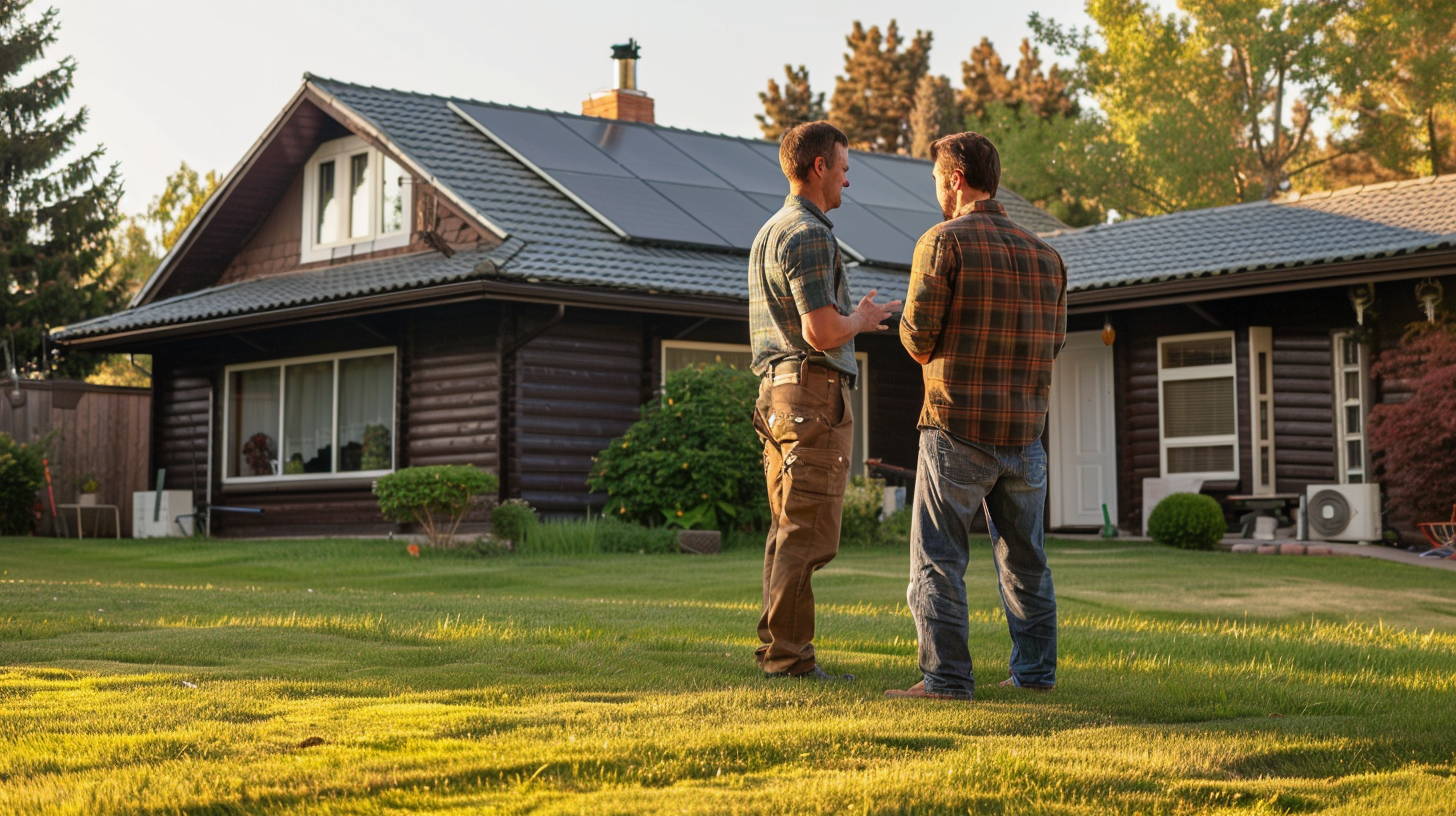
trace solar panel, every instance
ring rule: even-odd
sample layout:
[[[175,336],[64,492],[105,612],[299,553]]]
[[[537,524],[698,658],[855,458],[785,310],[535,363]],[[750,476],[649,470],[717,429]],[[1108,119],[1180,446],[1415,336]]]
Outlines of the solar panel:
[[[541,112],[461,104],[460,110],[516,152],[524,156],[533,164],[545,170],[560,170],[630,178],[630,172],[590,145],[551,115]]]
[[[707,186],[728,189],[729,185],[647,127],[625,124],[611,120],[591,118],[575,118],[562,116],[556,119],[583,138],[632,174],[646,181],[660,181]]]
[[[726,247],[730,245],[722,238],[639,179],[611,177],[559,171],[552,174],[556,180],[632,237],[640,239]]]
[[[778,146],[768,142],[691,133],[635,123],[467,103],[450,103],[454,110],[622,235],[639,240],[747,250],[764,222],[781,208],[789,187],[778,166]],[[902,160],[856,151],[851,156],[850,182],[841,207],[829,213],[837,237],[857,255],[882,264],[909,265],[917,237],[940,219],[926,162]]]
[[[761,154],[741,141],[729,138],[664,130],[658,134],[711,171],[733,188],[745,192],[777,194],[780,198],[788,193],[788,183],[780,170],[776,159],[771,163],[765,160]]]
[[[711,188],[662,182],[649,182],[649,185],[697,220],[710,228],[731,246],[741,248],[750,247],[755,236],[773,211],[761,206],[745,194],[736,190]]]

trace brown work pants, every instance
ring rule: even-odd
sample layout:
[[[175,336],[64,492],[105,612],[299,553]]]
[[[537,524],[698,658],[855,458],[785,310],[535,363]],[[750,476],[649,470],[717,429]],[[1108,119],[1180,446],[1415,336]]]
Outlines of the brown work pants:
[[[774,383],[773,375],[763,378],[753,423],[764,443],[764,463],[771,517],[766,543],[763,582],[763,610],[757,629],[761,645],[756,651],[756,659],[765,672],[798,675],[812,671],[816,666],[813,642],[815,619],[811,575],[834,558],[838,550],[842,506],[851,456],[853,419],[844,375],[822,366],[804,365],[797,382]]]

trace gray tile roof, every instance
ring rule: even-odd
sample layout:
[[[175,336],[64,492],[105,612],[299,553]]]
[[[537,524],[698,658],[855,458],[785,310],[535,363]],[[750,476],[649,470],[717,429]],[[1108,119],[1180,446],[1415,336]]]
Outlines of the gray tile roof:
[[[1456,246],[1456,175],[1346,189],[1341,191],[1184,212],[1076,230],[1045,236],[1066,260],[1072,291],[1371,258]]]

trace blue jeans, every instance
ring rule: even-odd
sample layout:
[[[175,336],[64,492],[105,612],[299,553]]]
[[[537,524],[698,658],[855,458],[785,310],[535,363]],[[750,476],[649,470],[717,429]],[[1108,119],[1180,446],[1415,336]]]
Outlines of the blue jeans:
[[[974,696],[972,662],[968,647],[969,623],[964,576],[969,558],[968,531],[983,499],[989,508],[991,536],[1001,598],[1012,640],[1010,672],[1019,686],[1054,686],[1057,643],[1056,605],[1051,574],[1044,554],[1044,511],[1047,494],[1047,455],[1039,440],[1023,446],[1005,446],[968,443],[937,429],[922,429],[910,542],[911,573],[907,599],[917,628],[919,662],[927,692],[966,697]]]

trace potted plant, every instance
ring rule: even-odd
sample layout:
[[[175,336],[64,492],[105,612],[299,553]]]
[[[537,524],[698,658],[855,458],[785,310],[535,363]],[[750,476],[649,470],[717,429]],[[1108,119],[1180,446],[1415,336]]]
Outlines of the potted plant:
[[[77,482],[79,492],[78,503],[83,506],[94,506],[97,502],[97,493],[99,490],[99,482],[94,474],[88,473],[80,478]]]

